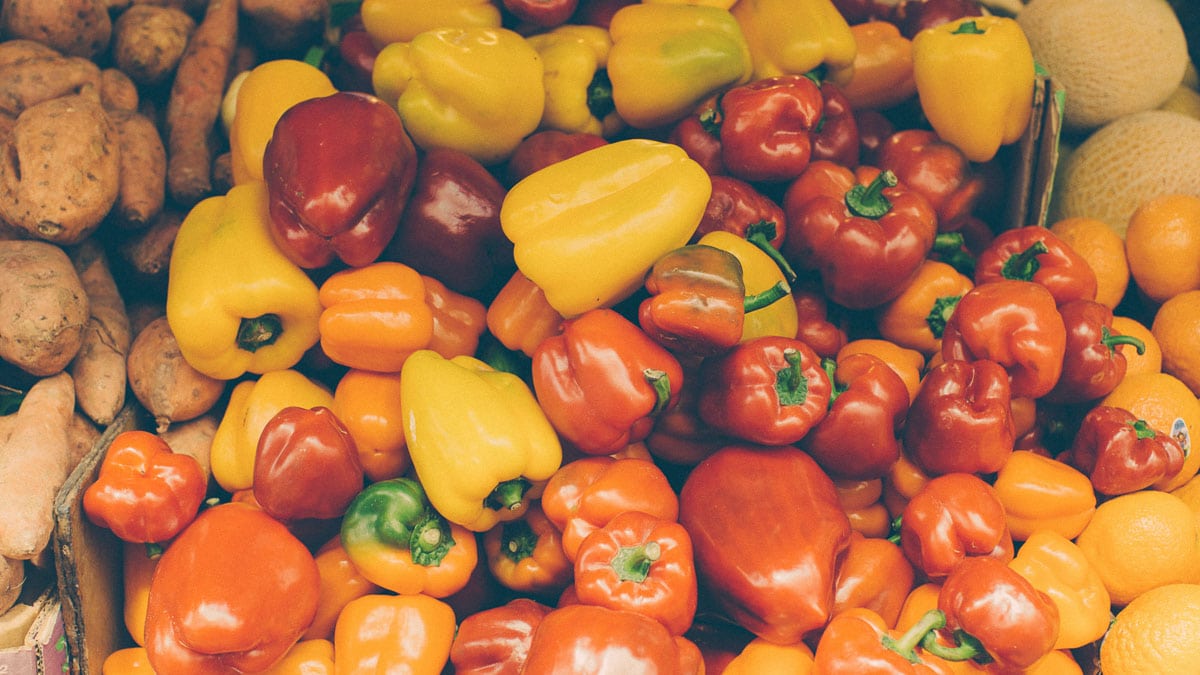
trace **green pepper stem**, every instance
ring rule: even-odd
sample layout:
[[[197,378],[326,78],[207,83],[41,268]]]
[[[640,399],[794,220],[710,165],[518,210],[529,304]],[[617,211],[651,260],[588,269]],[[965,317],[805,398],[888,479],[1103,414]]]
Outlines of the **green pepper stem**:
[[[160,543],[154,542],[149,542],[145,544],[145,553],[147,558],[153,560],[158,559],[164,551],[163,547]]]
[[[885,634],[881,639],[883,646],[900,655],[911,663],[919,663],[920,659],[915,650],[927,635],[935,635],[934,631],[943,627],[946,622],[945,614],[941,610],[931,609],[923,615],[903,634],[895,638]]]
[[[1101,333],[1102,336],[1100,342],[1106,346],[1110,352],[1115,352],[1117,345],[1132,345],[1136,349],[1137,354],[1141,355],[1145,353],[1145,345],[1142,340],[1134,336],[1121,334],[1113,335],[1108,326],[1101,326]]]
[[[303,62],[309,65],[319,69],[324,60],[327,49],[324,45],[312,45],[306,52],[303,58]]]
[[[831,385],[830,399],[827,408],[832,409],[834,403],[840,394],[846,391],[847,387],[843,385],[839,385],[836,380],[837,362],[834,358],[823,358],[821,362],[822,368],[829,380]]]
[[[987,31],[979,28],[977,22],[974,20],[968,20],[959,25],[955,30],[954,30],[949,34],[958,35],[966,34],[971,35],[978,35],[983,34]]]
[[[1135,429],[1135,435],[1138,440],[1153,438],[1158,434],[1149,424],[1145,419],[1137,419],[1136,421],[1129,423]]]
[[[438,566],[456,542],[453,537],[448,524],[443,518],[430,509],[426,513],[421,521],[414,525],[408,542],[409,552],[414,563],[423,566]]]
[[[990,660],[989,656],[978,639],[961,630],[954,630],[953,637],[955,642],[954,646],[944,645],[937,640],[938,635],[936,631],[926,632],[921,641],[921,645],[924,650],[944,660],[956,662],[982,658]]]
[[[606,69],[599,69],[595,73],[587,89],[586,104],[590,113],[599,120],[603,120],[615,110],[612,85]]]
[[[775,388],[780,406],[797,405],[803,405],[807,399],[808,391],[808,381],[802,370],[802,355],[798,350],[789,348],[784,351],[784,357],[788,365],[777,372]]]
[[[519,562],[533,555],[539,538],[527,521],[523,519],[517,519],[503,523],[501,533],[501,552],[513,562]]]
[[[1002,276],[1007,279],[1030,281],[1040,268],[1040,262],[1037,258],[1038,255],[1048,253],[1048,249],[1043,241],[1036,241],[1026,249],[1010,257],[1003,265],[1001,271]]]
[[[951,266],[962,275],[969,277],[974,277],[975,261],[971,254],[964,250],[964,236],[959,232],[946,232],[935,235],[932,251],[935,259]]]
[[[957,294],[956,296],[941,296],[936,299],[932,308],[926,317],[925,321],[934,337],[940,339],[943,335],[946,324],[962,296]]]
[[[783,298],[788,296],[790,290],[786,282],[780,281],[769,288],[759,293],[745,296],[743,304],[743,313],[749,313],[766,307]]]
[[[883,194],[883,189],[896,186],[898,182],[896,175],[891,170],[885,170],[880,172],[870,184],[864,186],[860,184],[854,186],[846,193],[845,202],[851,213],[859,217],[877,219],[888,213],[891,208],[891,203]]]
[[[666,372],[661,370],[647,368],[643,370],[643,376],[646,382],[653,388],[656,398],[655,403],[648,415],[653,416],[659,414],[665,410],[670,402],[671,392],[671,384],[670,379]]]
[[[644,582],[649,575],[651,567],[661,556],[661,545],[654,540],[635,546],[621,547],[611,561],[610,565],[620,581]]]
[[[745,238],[772,259],[779,268],[788,284],[796,283],[797,275],[791,265],[777,248],[771,244],[777,233],[777,223],[763,220],[753,224],[747,227]]]
[[[903,520],[901,515],[898,515],[890,522],[888,535],[885,539],[896,545],[901,545],[901,528]]]
[[[525,494],[531,486],[530,482],[522,476],[499,483],[486,498],[484,502],[485,506],[499,511],[517,511],[522,507]]]
[[[254,353],[259,349],[273,344],[282,333],[282,322],[276,314],[267,314],[252,318],[242,318],[236,337],[236,343],[238,348]]]

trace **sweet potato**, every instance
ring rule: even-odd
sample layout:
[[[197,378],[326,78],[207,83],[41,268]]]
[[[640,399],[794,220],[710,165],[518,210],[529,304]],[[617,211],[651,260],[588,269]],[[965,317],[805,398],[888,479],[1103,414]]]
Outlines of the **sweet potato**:
[[[106,0],[5,0],[0,11],[0,34],[7,38],[21,38],[34,40],[50,46],[66,55],[95,59],[107,49],[110,41],[113,27]]]
[[[156,126],[149,118],[137,112],[118,110],[109,110],[108,114],[117,130],[119,147],[119,181],[117,198],[109,214],[111,222],[121,227],[139,229],[149,225],[163,209],[165,203],[166,181],[166,149]]]
[[[108,110],[138,111],[140,103],[140,94],[136,85],[125,73],[118,69],[109,67],[102,70],[100,74],[100,96],[103,107]]]
[[[241,0],[242,14],[248,19],[250,30],[256,43],[266,52],[294,55],[319,39],[325,27],[329,6],[328,0]]]
[[[39,376],[51,375],[63,371],[79,351],[89,316],[89,300],[82,282],[65,252],[59,247],[43,241],[27,240],[0,241],[0,318],[0,358],[28,373]]]
[[[168,81],[177,67],[196,24],[195,20],[181,9],[148,5],[135,5],[123,12],[114,23],[113,56],[115,64],[134,81],[141,85],[152,86]]]
[[[92,448],[102,435],[102,429],[85,415],[77,410],[73,413],[71,423],[67,431],[69,446],[68,464],[69,468],[68,474],[74,470]]]
[[[48,100],[89,91],[101,91],[101,69],[93,62],[80,57],[66,57],[55,54],[26,58],[18,58],[27,52],[22,51],[9,54],[17,60],[0,67],[0,112],[15,118],[29,108]]]
[[[137,399],[155,419],[157,433],[168,431],[172,423],[192,420],[210,411],[224,392],[225,381],[209,377],[192,368],[182,356],[177,342],[164,316],[151,321],[134,339],[127,362],[127,370],[130,386]]]
[[[168,206],[145,228],[133,233],[118,245],[117,252],[124,264],[124,271],[140,285],[165,286],[170,258],[175,238],[186,214]]]
[[[75,381],[78,406],[88,417],[100,425],[107,425],[112,422],[125,404],[127,384],[126,362],[132,341],[129,321],[124,301],[110,270],[107,254],[94,238],[90,238],[74,249],[72,258],[89,301],[89,317],[80,349],[71,364],[71,373]]]
[[[0,615],[6,613],[17,601],[21,594],[25,578],[25,565],[24,561],[0,557]]]
[[[207,477],[211,477],[211,458],[212,442],[220,421],[216,415],[210,412],[197,418],[172,425],[169,429],[159,435],[171,448],[174,452],[189,455],[196,459]]]
[[[75,401],[74,385],[68,372],[62,373],[39,380],[30,388],[16,413],[17,425],[0,447],[0,492],[4,497],[0,502],[0,555],[11,559],[29,560],[41,554],[49,542],[53,529],[53,505],[55,496],[69,473],[71,452],[67,431],[71,423]]]

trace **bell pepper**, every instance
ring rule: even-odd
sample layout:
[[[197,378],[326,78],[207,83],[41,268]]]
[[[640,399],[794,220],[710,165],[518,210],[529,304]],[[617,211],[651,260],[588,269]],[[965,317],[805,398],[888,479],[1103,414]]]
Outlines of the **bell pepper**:
[[[856,531],[851,534],[849,547],[837,570],[835,585],[835,597],[833,617],[855,608],[864,608],[876,613],[887,627],[895,626],[904,602],[913,588],[916,576],[915,570],[901,548],[886,538],[868,537]]]
[[[1003,279],[1030,281],[1040,284],[1050,291],[1057,304],[1061,305],[1073,300],[1095,300],[1097,284],[1095,273],[1085,259],[1049,229],[1041,226],[1033,225],[1004,231],[996,236],[977,258],[974,280],[976,285]]]
[[[848,343],[848,337],[840,319],[830,316],[829,304],[817,282],[810,280],[792,288],[792,298],[796,307],[798,324],[796,338],[806,343],[822,358],[832,358]]]
[[[973,16],[983,16],[983,11],[980,5],[973,0],[924,0],[897,8],[893,19],[900,26],[902,34],[911,39],[922,30],[940,25],[956,19]]]
[[[729,174],[750,182],[785,182],[795,179],[808,165],[812,156],[813,134],[822,118],[824,103],[820,88],[812,79],[800,74],[789,74],[759,79],[728,89],[720,96],[722,163]]]
[[[574,563],[574,588],[580,603],[633,611],[653,618],[661,623],[674,635],[683,635],[691,626],[697,609],[698,589],[691,539],[686,529],[673,519],[665,519],[639,511],[624,511],[587,536],[580,544]]]
[[[406,595],[370,594],[351,601],[338,617],[334,640],[337,672],[358,675],[386,672],[439,673],[447,664],[456,625],[455,612],[448,604],[436,598],[421,594]]]
[[[820,89],[823,101],[823,113],[814,132],[812,142],[812,158],[828,160],[850,167],[855,167],[860,163],[861,145],[857,122],[851,104],[843,92],[842,88],[831,79],[826,78],[820,81]]]
[[[921,381],[928,368],[925,357],[918,351],[906,348],[885,339],[875,338],[858,338],[848,342],[837,351],[835,358],[839,360],[853,353],[866,353],[880,358],[897,374],[904,383],[908,391],[910,401],[914,399],[920,387]]]
[[[756,242],[777,249],[782,245],[786,231],[783,209],[775,200],[747,181],[728,175],[712,175],[710,179],[712,184],[712,191],[703,216],[693,236],[693,241],[697,241],[705,235],[714,231],[725,231],[744,237],[756,236]]]
[[[233,187],[224,195],[207,198],[190,209],[175,238],[169,263],[166,316],[184,359],[196,370],[212,378],[232,380],[248,372],[259,374],[293,367],[319,338],[318,320],[321,310],[316,284],[282,253],[269,234],[268,194],[264,183],[255,182]]]
[[[335,671],[333,650],[334,646],[330,639],[305,639],[298,642],[286,653],[282,659],[264,673],[264,675],[332,675]]]
[[[925,376],[908,412],[903,433],[904,445],[910,458],[927,473],[935,475],[957,472],[988,474],[1000,470],[1013,451],[1015,440],[1015,430],[1011,406],[1012,397],[1007,374],[1001,366],[993,361],[982,359],[977,361],[948,361],[933,367]]]
[[[497,524],[483,534],[482,542],[489,569],[500,584],[513,591],[541,596],[560,593],[572,581],[572,563],[563,550],[561,533],[548,518],[539,503],[530,506],[521,518]]]
[[[424,486],[433,507],[450,522],[481,533],[498,523],[520,517],[562,461],[562,448],[554,429],[528,386],[516,375],[496,370],[474,357],[462,356],[447,359],[430,350],[419,350],[408,358],[401,373],[401,400],[406,438],[414,470]]]
[[[725,354],[705,360],[701,366],[697,409],[702,420],[718,431],[739,439],[764,445],[786,445],[798,442],[827,416],[832,393],[832,384],[818,357],[807,344],[795,339],[769,336],[742,343]]]
[[[965,652],[977,651],[977,658],[994,662],[997,666],[1007,668],[1028,668],[1054,648],[1060,628],[1059,610],[1051,597],[1036,588],[1027,580],[1003,561],[992,558],[970,558],[959,565],[944,581],[938,597],[938,607],[945,615],[945,631],[964,632],[973,639],[963,646]],[[931,645],[927,638],[922,646],[936,654],[942,650]]]
[[[333,640],[337,617],[345,606],[354,599],[381,591],[380,587],[367,579],[356,567],[342,544],[340,532],[320,546],[314,555],[320,579],[320,589],[316,613],[313,620],[301,637],[305,640]]]
[[[761,447],[732,445],[720,449],[690,471],[680,492],[680,521],[691,535],[701,584],[711,591],[716,608],[742,627],[777,644],[795,644],[824,626],[831,616],[835,596],[836,564],[850,544],[851,528],[838,503],[833,482],[808,455],[793,447]]]
[[[1063,319],[1050,292],[1036,281],[1000,280],[977,285],[963,296],[947,321],[943,334],[941,355],[945,361],[989,359],[998,363],[1008,372],[1012,397],[1040,398],[1052,390],[1060,377],[1066,348],[1066,331]]]
[[[852,63],[843,69],[835,69],[833,76],[844,83],[842,89],[853,110],[891,108],[911,99],[916,94],[916,87],[913,77],[912,41],[900,33],[899,27],[895,23],[879,19],[874,19],[850,25],[849,29],[856,45],[856,52]]]
[[[722,160],[722,148],[720,140],[720,131],[721,113],[719,105],[720,92],[704,99],[691,111],[671,126],[667,141],[683,148],[688,155],[699,164],[712,176],[725,175],[725,170]]]
[[[607,139],[599,135],[588,133],[570,133],[552,129],[544,129],[534,133],[522,140],[507,162],[502,173],[505,185],[513,185],[531,174],[556,162],[608,143]]]
[[[500,7],[491,0],[425,0],[414,2],[399,2],[395,0],[362,0],[359,10],[364,28],[379,48],[395,42],[408,42],[417,35],[428,30],[445,27],[499,27],[503,21]]]
[[[475,354],[478,349],[480,338],[486,330],[486,307],[478,299],[452,291],[434,277],[422,275],[425,288],[425,300],[433,314],[433,332],[428,348],[447,358]]]
[[[502,27],[468,26],[440,26],[420,33],[405,42],[395,42],[383,47],[376,58],[372,80],[377,96],[397,107],[401,120],[416,146],[424,150],[442,146],[459,150],[488,166],[505,161],[522,139],[538,128],[544,109],[543,64],[539,55],[520,34]]]
[[[589,454],[611,454],[632,443],[641,441],[649,434],[657,415],[673,406],[683,385],[682,367],[674,357],[635,324],[612,309],[594,309],[564,322],[559,333],[542,341],[532,356],[533,387],[540,406],[560,436],[578,449]]]
[[[834,617],[822,633],[814,654],[813,675],[832,675],[836,673],[876,674],[880,675],[901,674],[923,675],[936,674],[949,675],[952,671],[948,662],[920,646],[924,637],[945,624],[945,617],[935,611],[904,631],[890,630],[878,613],[866,608],[854,608]]]
[[[928,357],[940,352],[941,338],[948,318],[953,312],[962,296],[974,287],[973,281],[946,263],[928,258],[919,268],[912,282],[894,299],[878,308],[876,315],[876,324],[881,336],[904,347],[917,350]]]
[[[534,632],[542,620],[553,608],[527,597],[518,597],[498,606],[488,608],[466,616],[460,622],[452,644],[449,658],[455,672],[461,675],[520,675],[526,661]]]
[[[138,430],[120,432],[112,438],[100,465],[96,479],[84,490],[82,504],[85,515],[96,526],[108,529],[121,541],[149,544],[168,541],[181,532],[196,516],[207,492],[207,476],[200,463],[193,456],[174,452],[165,440],[152,433]]]
[[[961,565],[964,560],[981,557],[994,558],[1006,563],[1014,557],[1014,544],[1007,525],[1003,504],[993,488],[976,475],[968,473],[950,473],[930,479],[905,506],[900,527],[901,546],[916,569],[928,579],[940,582]]]
[[[355,443],[347,428],[328,407],[320,406],[312,408],[289,406],[276,413],[265,425],[259,439],[255,456],[253,486],[256,502],[270,515],[284,522],[309,518],[332,519],[340,517],[363,486],[364,474]]]
[[[155,675],[155,671],[151,665],[145,648],[141,646],[118,648],[104,658],[101,670],[101,675]]]
[[[371,75],[379,49],[362,23],[361,14],[357,12],[341,23],[339,34],[336,41],[336,51],[331,48],[325,62],[329,67],[329,75],[336,88],[341,91],[355,91],[372,94]],[[330,23],[336,25],[336,20],[331,11]]]
[[[1036,531],[1049,530],[1071,539],[1075,538],[1091,519],[1097,504],[1096,495],[1087,476],[1065,462],[1028,450],[1015,450],[996,475],[992,486],[1004,507],[1010,532],[1015,541],[1024,541]]]
[[[1109,405],[1097,405],[1089,410],[1083,419],[1065,458],[1067,462],[1088,476],[1095,490],[1102,495],[1115,496],[1148,488],[1163,480],[1172,478],[1182,470],[1186,455],[1179,441],[1173,435],[1155,429],[1147,422],[1125,409]]]
[[[612,86],[612,98],[618,115],[635,129],[649,129],[666,126],[680,120],[710,95],[749,81],[753,71],[751,51],[741,28],[728,9],[699,5],[652,3],[623,6],[613,14],[608,27],[612,42],[606,69]]]
[[[338,92],[329,77],[320,69],[306,62],[292,59],[272,59],[254,66],[228,96],[232,96],[232,117],[228,127],[231,171],[235,185],[264,180],[264,155],[277,123],[286,111],[301,101],[329,96]]]
[[[157,565],[150,588],[145,632],[147,653],[156,673],[220,673],[264,671],[282,657],[298,640],[314,618],[319,594],[319,574],[312,554],[285,526],[258,508],[238,503],[225,503],[205,509],[167,548]]]
[[[927,200],[917,192],[898,185],[894,173],[863,166],[856,171],[819,159],[811,163],[804,173],[787,188],[783,204],[788,226],[783,252],[788,261],[799,267],[818,270],[826,294],[831,301],[852,309],[868,309],[879,306],[895,298],[911,280],[932,248],[937,226],[936,217]]]
[[[547,482],[540,503],[545,515],[561,533],[562,547],[568,559],[574,562],[581,544],[586,537],[625,511],[645,512],[665,520],[677,520],[679,504],[676,493],[662,469],[652,461],[633,457],[587,456],[565,463]]]
[[[903,511],[908,502],[927,484],[931,477],[927,474],[914,462],[910,458],[906,449],[902,449],[901,456],[883,479],[883,492],[882,499],[893,519],[901,517]]]
[[[488,330],[507,348],[531,356],[543,340],[559,332],[564,318],[548,301],[543,290],[518,270],[501,289],[487,307],[486,320]]]
[[[462,151],[447,147],[430,148],[422,155],[417,170],[414,187],[398,226],[382,257],[409,265],[422,274],[434,277],[456,292],[474,296],[504,280],[516,269],[512,256],[512,244],[501,231],[499,214],[506,192],[496,177],[474,158]]]
[[[804,642],[791,645],[777,645],[764,639],[756,637],[748,643],[721,669],[717,671],[724,675],[761,675],[774,672],[786,672],[795,675],[811,675],[813,662],[813,652]]]
[[[746,229],[746,236],[723,230],[712,231],[700,237],[696,243],[720,249],[733,254],[741,265],[743,282],[751,309],[745,312],[740,343],[744,343],[760,337],[770,336],[791,338],[796,335],[798,328],[797,308],[793,302],[782,299],[760,306],[761,302],[771,299],[781,288],[790,293],[789,274],[795,275],[786,261],[779,262],[769,241],[774,238],[769,232],[772,226],[755,224]]]
[[[555,163],[525,178],[510,189],[499,212],[503,231],[514,244],[514,254],[518,269],[543,290],[550,305],[568,319],[593,308],[610,306],[629,296],[641,286],[646,273],[660,256],[688,242],[704,212],[712,187],[707,173],[676,145],[645,139],[629,139],[601,146]],[[558,195],[553,200],[545,199],[548,194]]]
[[[385,589],[404,595],[422,594],[442,599],[464,588],[478,560],[477,542],[474,535],[463,527],[449,522],[432,507],[421,484],[411,478],[402,477],[369,484],[352,501],[341,522],[340,539],[349,559],[367,580]]]
[[[638,322],[642,330],[655,341],[675,354],[702,357],[720,353],[736,345],[741,339],[746,306],[750,301],[746,297],[740,261],[730,253],[707,245],[692,244],[670,251],[656,261],[647,275],[645,285],[649,296],[639,304]]]
[[[155,568],[161,558],[162,548],[148,547],[138,542],[123,542],[121,564],[122,598],[122,619],[125,627],[135,644],[144,648],[145,642],[145,628],[149,597],[149,591]]]
[[[382,373],[368,370],[350,369],[338,379],[333,396],[332,411],[346,427],[354,441],[365,477],[372,482],[400,476],[409,468],[410,462],[404,437],[399,398],[400,386],[399,373]]]
[[[909,408],[909,392],[901,378],[882,359],[867,353],[853,353],[837,359],[823,359],[822,364],[832,385],[827,413],[799,442],[800,447],[810,454],[832,478],[871,479],[882,477],[901,454],[899,436]]]
[[[433,336],[434,324],[433,312],[427,303],[424,279],[416,270],[402,263],[379,261],[366,266],[341,270],[326,279],[320,286],[319,297],[323,309],[319,319],[321,349],[330,360],[348,367],[383,372],[399,372],[408,356],[418,349],[427,348]]]
[[[700,419],[698,411],[699,386],[686,386],[681,390],[678,403],[674,408],[661,415],[644,444],[652,457],[669,465],[694,466],[717,450],[733,441],[729,437],[713,429]],[[686,366],[685,371],[685,382],[696,377],[696,366]]]
[[[876,164],[882,169],[894,172],[899,182],[924,196],[936,210],[940,231],[952,230],[964,218],[973,212],[983,199],[986,189],[986,182],[957,147],[941,139],[932,131],[925,129],[902,129],[886,137],[874,154]]]
[[[750,47],[753,63],[754,78],[759,79],[784,74],[804,74],[823,65],[834,70],[848,66],[854,62],[857,47],[847,22],[830,0],[805,0],[799,3],[786,0],[744,0],[735,4],[730,10],[740,26]]]
[[[1121,334],[1113,330],[1113,312],[1109,307],[1093,300],[1079,299],[1060,304],[1059,309],[1066,332],[1066,344],[1061,376],[1054,388],[1044,396],[1047,401],[1063,403],[1081,403],[1098,400],[1110,393],[1124,377],[1127,369],[1127,358],[1117,346],[1130,344],[1140,355],[1145,352],[1145,342],[1134,336]]]
[[[1035,77],[1034,58],[1028,41],[1015,19],[1000,16],[958,18],[913,36],[913,74],[921,110],[938,136],[957,147],[973,162],[987,162],[994,157],[1001,146],[1013,143],[1022,136],[1030,121]]]
[[[552,28],[562,25],[569,20],[578,7],[578,0],[502,0],[502,5],[507,12],[523,23],[540,28]]]
[[[238,383],[233,389],[212,441],[210,457],[212,477],[224,489],[229,492],[251,488],[254,480],[255,461],[259,439],[269,420],[285,407],[294,406],[309,408],[319,406],[332,407],[334,396],[322,385],[296,370],[288,369],[268,372],[256,380],[245,380]]]
[[[1054,649],[1075,649],[1101,639],[1108,628],[1111,618],[1111,600],[1102,580],[1087,558],[1071,539],[1049,530],[1038,530],[1025,540],[1008,567],[1016,571],[1036,589],[1050,597],[1058,608],[1060,627]]]
[[[686,638],[671,635],[662,624],[640,613],[594,605],[575,604],[557,608],[547,613],[534,631],[523,673],[576,673],[597,675],[610,672],[677,673],[681,675],[696,675],[704,671],[698,648]]]
[[[545,102],[540,128],[572,133],[584,133],[607,138],[615,135],[625,127],[624,122],[616,111],[606,68],[612,41],[608,31],[601,27],[577,24],[562,25],[557,26],[547,31],[530,35],[527,39],[543,60]],[[530,4],[545,4],[537,1]]]
[[[883,500],[883,480],[878,478],[867,480],[854,480],[838,479],[834,481],[841,507],[849,519],[853,530],[870,538],[886,538],[892,533],[892,518]]]

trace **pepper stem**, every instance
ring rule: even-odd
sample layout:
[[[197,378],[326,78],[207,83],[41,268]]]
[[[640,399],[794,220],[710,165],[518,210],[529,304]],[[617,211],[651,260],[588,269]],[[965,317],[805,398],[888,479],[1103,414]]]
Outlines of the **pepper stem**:
[[[656,396],[656,400],[654,405],[649,414],[651,417],[664,411],[670,402],[671,390],[671,385],[669,377],[665,371],[647,368],[643,370],[643,375],[646,382],[652,386]]]
[[[969,277],[974,277],[975,261],[971,254],[964,250],[964,238],[961,232],[944,232],[936,235],[932,249],[936,259],[951,266],[962,275]]]
[[[605,69],[599,69],[595,73],[587,89],[587,95],[586,104],[590,113],[596,118],[602,121],[615,110],[611,81]]]
[[[1040,262],[1037,258],[1038,255],[1047,253],[1048,249],[1043,241],[1036,241],[1026,249],[1010,257],[1003,265],[1001,271],[1002,276],[1007,279],[1030,281],[1040,268]]]
[[[236,343],[238,348],[254,353],[259,349],[273,344],[282,333],[282,323],[277,314],[266,314],[255,318],[242,318],[236,337]]]
[[[502,526],[501,535],[501,552],[513,562],[519,562],[533,555],[539,538],[527,521],[524,518],[505,522]]]
[[[777,372],[775,388],[778,399],[781,406],[794,405],[801,405],[807,400],[808,388],[808,380],[804,375],[801,367],[802,355],[797,349],[786,349],[783,354],[788,365]]]
[[[1129,423],[1135,429],[1135,435],[1138,440],[1143,440],[1153,438],[1155,437],[1157,433],[1149,424],[1145,419],[1137,419],[1136,421]]]
[[[620,581],[644,582],[649,575],[651,566],[661,557],[661,545],[654,540],[635,546],[621,547],[612,560],[610,565]]]
[[[822,368],[828,377],[831,384],[831,389],[828,407],[832,409],[835,401],[848,387],[837,383],[836,377],[837,367],[837,361],[832,358],[823,358],[821,362]]]
[[[164,547],[160,543],[154,542],[149,542],[145,544],[145,553],[147,558],[153,560],[158,559],[164,551]]]
[[[414,563],[424,566],[438,566],[454,545],[455,541],[451,533],[448,523],[440,516],[428,509],[423,519],[414,525],[408,542],[410,555]]]
[[[789,287],[785,281],[779,281],[774,285],[767,289],[759,293],[745,296],[743,306],[744,313],[749,313],[756,310],[764,308],[785,297],[790,293]]]
[[[846,193],[845,202],[852,214],[859,217],[877,219],[888,213],[891,208],[891,202],[882,194],[885,188],[896,186],[898,182],[895,174],[889,170],[880,172],[870,184],[864,186],[860,184],[853,187]]]
[[[761,220],[747,227],[745,237],[748,241],[761,250],[776,263],[788,284],[794,283],[797,278],[797,274],[781,253],[771,242],[777,234],[777,224],[773,221]]]
[[[1101,326],[1101,338],[1100,342],[1106,346],[1112,354],[1118,345],[1132,345],[1136,349],[1137,354],[1141,355],[1145,353],[1145,345],[1142,340],[1134,336],[1121,334],[1113,335],[1108,326]]]
[[[956,662],[982,658],[990,660],[989,656],[978,639],[961,630],[954,630],[953,637],[955,642],[953,646],[945,645],[937,641],[938,635],[936,631],[931,631],[925,634],[921,641],[921,645],[924,650],[944,660]]]
[[[940,339],[943,335],[946,324],[962,296],[956,295],[954,296],[941,296],[936,299],[932,308],[926,317],[925,321],[934,337]]]
[[[886,634],[881,637],[881,641],[884,647],[899,654],[911,663],[919,663],[920,659],[915,650],[927,635],[934,635],[934,631],[943,627],[946,622],[945,614],[941,610],[931,609],[919,618],[905,633],[895,638]]]
[[[524,496],[531,486],[530,482],[522,476],[499,483],[487,497],[484,501],[485,506],[494,510],[507,511],[518,511],[524,504]]]
[[[975,35],[984,34],[986,31],[979,28],[977,22],[974,20],[968,20],[959,25],[951,34],[956,35],[964,34]]]

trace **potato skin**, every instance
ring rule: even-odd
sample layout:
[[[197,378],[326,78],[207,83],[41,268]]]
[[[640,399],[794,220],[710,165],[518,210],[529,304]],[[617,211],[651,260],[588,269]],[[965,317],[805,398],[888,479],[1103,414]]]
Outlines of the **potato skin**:
[[[64,370],[79,351],[90,314],[88,296],[70,259],[61,248],[47,242],[32,240],[0,240],[0,328],[0,358],[31,374],[41,377],[56,374]]]
[[[113,27],[106,0],[5,0],[0,11],[0,33],[5,39],[20,38],[28,39],[43,43],[67,55],[94,59],[102,54],[107,48],[111,39]]]
[[[130,387],[137,400],[155,417],[157,433],[165,433],[174,422],[182,422],[194,419],[210,411],[224,393],[225,381],[209,377],[192,368],[183,357],[165,316],[150,321],[134,338],[127,361],[127,369]]]
[[[114,27],[113,50],[115,64],[134,81],[142,85],[157,85],[167,81],[173,74],[183,54],[189,39],[196,26],[195,20],[181,9],[170,7],[150,5],[134,5],[122,13],[117,19]]]

